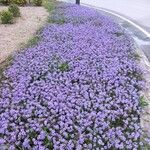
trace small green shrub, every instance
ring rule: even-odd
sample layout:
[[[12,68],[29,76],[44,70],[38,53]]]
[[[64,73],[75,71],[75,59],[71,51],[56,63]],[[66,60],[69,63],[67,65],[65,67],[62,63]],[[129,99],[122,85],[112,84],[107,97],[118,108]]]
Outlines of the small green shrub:
[[[143,107],[144,107],[148,106],[148,102],[146,101],[144,96],[141,96],[140,101],[140,106]]]
[[[38,36],[36,36],[30,39],[29,40],[27,44],[26,43],[25,47],[31,47],[35,45],[40,41],[40,37]]]
[[[141,57],[137,52],[134,52],[133,54],[133,58],[139,61],[140,61]]]
[[[43,4],[45,8],[46,8],[48,12],[50,12],[54,10],[56,6],[55,7],[56,3],[55,1],[44,0],[46,1],[43,1]]]
[[[19,7],[15,4],[11,4],[8,9],[13,15],[13,17],[19,17],[20,15],[20,11]]]
[[[67,62],[63,62],[65,63],[60,64],[58,68],[61,72],[64,72],[69,71],[69,64]]]
[[[8,56],[5,60],[0,63],[0,86],[2,82],[4,79],[6,79],[6,77],[4,73],[8,66],[12,64],[13,60],[13,58],[11,54],[10,56]]]
[[[10,0],[0,0],[0,4],[7,5],[11,4],[10,3]]]
[[[60,18],[52,18],[52,17],[48,19],[48,22],[51,23],[60,24],[64,24],[65,23],[65,19],[62,15]]]
[[[33,0],[33,4],[36,6],[41,6],[42,4],[42,0]]]
[[[10,11],[6,10],[5,10],[1,12],[1,20],[2,24],[9,24],[13,23],[13,15]]]
[[[22,6],[27,4],[27,1],[25,0],[11,0],[12,5],[13,4],[16,4]]]

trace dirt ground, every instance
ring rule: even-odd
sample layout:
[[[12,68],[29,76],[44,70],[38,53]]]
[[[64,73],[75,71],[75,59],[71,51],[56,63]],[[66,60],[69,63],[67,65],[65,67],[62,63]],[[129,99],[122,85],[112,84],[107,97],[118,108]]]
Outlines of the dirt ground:
[[[41,7],[20,7],[21,15],[21,17],[17,19],[16,20],[14,24],[5,25],[1,24],[0,25],[0,63],[4,61],[8,56],[20,48],[20,46],[26,43],[27,43],[28,40],[31,39],[38,29],[45,23],[48,16],[48,13],[45,8]],[[8,8],[7,7],[1,6],[0,7],[0,11],[1,11]]]

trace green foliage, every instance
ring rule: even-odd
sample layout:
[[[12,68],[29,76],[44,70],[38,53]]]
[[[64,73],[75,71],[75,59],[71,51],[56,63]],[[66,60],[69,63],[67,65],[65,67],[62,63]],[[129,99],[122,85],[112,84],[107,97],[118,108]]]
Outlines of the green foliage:
[[[65,18],[63,16],[58,19],[52,18],[51,17],[48,21],[49,23],[62,24],[66,23],[65,22]]]
[[[15,4],[11,4],[8,9],[13,15],[13,17],[19,17],[20,15],[20,11],[19,7]]]
[[[0,3],[4,5],[14,4],[21,5],[21,6],[27,4],[27,0],[0,0]]]
[[[148,106],[148,101],[147,103],[145,99],[143,95],[140,99],[140,105],[141,107],[145,107]]]
[[[137,51],[134,51],[129,53],[129,57],[132,59],[136,59],[134,60],[139,61],[141,60],[141,56],[140,55]]]
[[[47,132],[45,133],[50,133],[50,132],[49,128],[45,127],[43,127],[43,131]]]
[[[149,139],[149,137],[147,133],[147,131],[144,131],[142,135],[140,141],[144,144],[140,145],[140,149],[138,150],[150,150],[150,145],[147,141],[146,139]]]
[[[26,47],[31,47],[35,45],[39,42],[40,38],[39,36],[34,36],[36,37],[31,38],[25,46]]]
[[[60,64],[58,68],[60,71],[64,72],[69,70],[69,66],[67,62]]]
[[[48,12],[50,12],[55,9],[55,3],[57,2],[47,0],[43,2],[45,3],[43,4],[45,8],[46,8]]]
[[[0,4],[7,5],[11,4],[10,3],[10,0],[0,0]]]
[[[139,150],[150,150],[150,145],[146,143],[144,145],[140,147],[141,149]]]
[[[45,136],[44,143],[44,144],[49,150],[53,150],[53,143],[46,137]]]
[[[41,6],[42,4],[42,0],[33,0],[33,4],[36,6]]]
[[[138,53],[135,52],[133,55],[133,58],[137,59],[136,60],[140,61],[141,57]]]
[[[29,133],[29,137],[32,138],[30,139],[37,138],[38,135],[36,131],[31,130]]]
[[[2,82],[2,81],[6,79],[4,72],[7,68],[8,66],[12,64],[13,59],[12,55],[11,55],[7,57],[4,61],[0,63],[0,87]]]
[[[12,24],[13,22],[13,15],[10,11],[6,10],[5,10],[1,12],[1,16],[0,14],[2,24]]]
[[[17,144],[16,149],[17,150],[23,150],[25,149],[21,147],[23,146],[18,146]]]
[[[11,3],[16,4],[22,6],[27,4],[27,1],[25,0],[11,0]]]

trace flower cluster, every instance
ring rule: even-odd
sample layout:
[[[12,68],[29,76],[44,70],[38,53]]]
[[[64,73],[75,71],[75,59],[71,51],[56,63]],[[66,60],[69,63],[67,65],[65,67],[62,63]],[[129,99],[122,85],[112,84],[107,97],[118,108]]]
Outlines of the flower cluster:
[[[136,150],[139,148],[140,132],[140,121],[139,92],[142,86],[141,71],[137,65],[134,56],[134,47],[133,42],[129,35],[117,24],[112,19],[102,15],[94,10],[79,6],[68,4],[58,6],[53,16],[54,22],[46,26],[41,33],[41,40],[36,46],[25,49],[22,53],[17,54],[14,59],[13,64],[4,72],[5,80],[3,80],[0,92],[0,145],[6,145],[11,150],[21,149],[32,150],[104,150],[121,149]],[[63,21],[60,25],[58,20],[63,17]]]

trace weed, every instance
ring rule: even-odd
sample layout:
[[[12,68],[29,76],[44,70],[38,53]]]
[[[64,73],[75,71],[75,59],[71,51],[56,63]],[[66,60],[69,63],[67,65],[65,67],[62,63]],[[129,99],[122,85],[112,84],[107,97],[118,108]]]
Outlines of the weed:
[[[61,72],[65,72],[69,70],[69,65],[66,61],[65,63],[60,64],[58,68]]]
[[[35,45],[40,41],[40,37],[36,35],[37,36],[35,36],[30,39],[29,40],[25,46],[26,47],[31,47]]]
[[[140,101],[140,106],[143,107],[144,107],[148,106],[148,102],[146,101],[144,96],[141,96]]]

